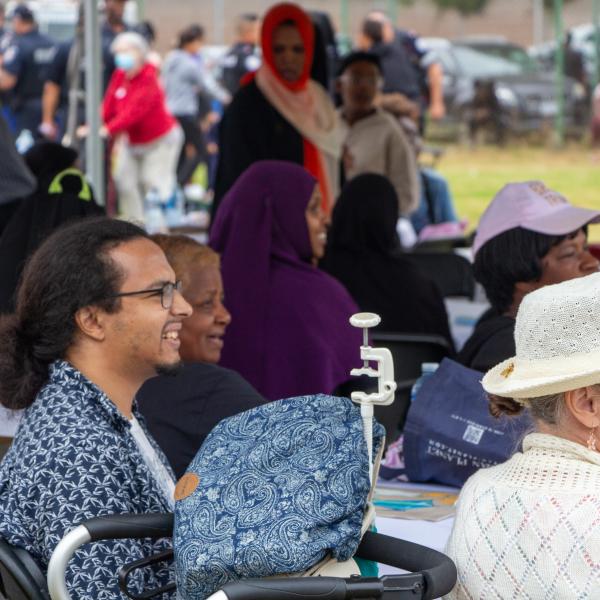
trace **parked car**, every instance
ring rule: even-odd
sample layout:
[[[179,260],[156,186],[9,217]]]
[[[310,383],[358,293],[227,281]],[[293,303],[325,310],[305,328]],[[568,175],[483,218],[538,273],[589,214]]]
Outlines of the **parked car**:
[[[25,3],[33,12],[40,31],[55,41],[62,42],[71,40],[74,36],[78,18],[79,4],[78,0],[29,0]],[[134,26],[138,23],[138,10],[137,3],[133,0],[126,0],[124,19],[127,24]],[[16,6],[22,3],[21,0],[9,0],[5,5],[6,14],[10,15]],[[104,3],[99,3],[101,9]]]
[[[503,36],[481,35],[473,35],[460,38],[454,40],[454,44],[471,48],[474,50],[515,63],[521,67],[524,72],[535,72],[540,71],[540,64],[532,57],[527,52],[523,47],[508,40]]]
[[[590,82],[594,80],[596,58],[595,55],[595,26],[591,23],[585,23],[574,27],[568,30],[571,35],[571,46],[582,53],[584,60],[584,64],[587,78]],[[553,70],[555,66],[555,62],[556,44],[554,39],[535,46],[531,46],[528,50],[530,56],[542,64],[545,69],[549,70]]]
[[[440,38],[421,38],[419,42],[421,50],[434,53],[444,72],[444,94],[447,110],[445,130],[456,137],[472,123],[478,93],[486,89],[491,90],[498,114],[494,116],[496,126],[501,127],[503,135],[523,134],[551,128],[558,109],[554,77],[552,73],[543,72],[536,63],[529,58],[525,50],[514,44],[495,38],[451,42]],[[565,82],[565,124],[570,131],[579,131],[585,121],[581,114],[585,107],[585,90],[569,78]]]

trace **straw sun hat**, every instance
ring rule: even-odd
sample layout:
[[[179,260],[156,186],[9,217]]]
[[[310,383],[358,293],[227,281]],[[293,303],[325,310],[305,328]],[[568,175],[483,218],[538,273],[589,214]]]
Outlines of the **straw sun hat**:
[[[490,394],[521,400],[568,391],[600,383],[600,273],[547,286],[526,295],[518,310],[515,330],[516,356],[501,363],[486,373],[482,381],[483,388]]]

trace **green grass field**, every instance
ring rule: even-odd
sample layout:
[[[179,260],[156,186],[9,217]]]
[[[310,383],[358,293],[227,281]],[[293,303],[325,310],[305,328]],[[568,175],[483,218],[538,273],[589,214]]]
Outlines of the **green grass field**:
[[[469,219],[469,231],[475,227],[481,214],[496,192],[506,183],[534,179],[542,180],[547,185],[565,195],[572,203],[585,207],[600,209],[600,160],[593,161],[591,149],[576,145],[559,150],[536,147],[517,146],[509,148],[479,147],[472,149],[454,146],[448,146],[445,154],[436,168],[449,180],[457,211],[460,217]],[[590,241],[600,242],[600,226],[590,228]]]

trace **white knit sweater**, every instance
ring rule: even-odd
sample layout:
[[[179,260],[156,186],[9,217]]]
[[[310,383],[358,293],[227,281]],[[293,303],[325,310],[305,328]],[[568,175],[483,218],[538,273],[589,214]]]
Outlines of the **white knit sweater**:
[[[458,570],[458,583],[447,599],[587,599],[600,599],[600,453],[591,451],[581,445],[551,435],[530,434],[523,441],[523,453],[518,453],[505,463],[477,472],[466,483],[459,497],[456,521],[445,552],[454,560]]]

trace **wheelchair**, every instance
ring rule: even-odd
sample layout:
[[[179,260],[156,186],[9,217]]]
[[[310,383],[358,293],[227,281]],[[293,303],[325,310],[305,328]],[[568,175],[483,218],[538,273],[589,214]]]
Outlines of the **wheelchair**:
[[[357,598],[368,598],[388,600],[427,600],[443,596],[455,586],[457,574],[454,563],[442,553],[420,545],[372,532],[366,532],[354,557],[389,565],[408,573],[371,578],[356,576],[346,579],[331,577],[301,577],[243,580],[227,583],[222,589],[211,596],[208,600],[339,600]],[[8,600],[72,600],[65,583],[66,568],[70,559],[78,548],[87,543],[108,539],[149,538],[155,539],[171,537],[173,529],[173,513],[164,514],[122,515],[94,518],[80,525],[65,535],[53,553],[48,570],[47,582],[38,566],[25,550],[11,547],[0,538],[0,599],[3,595]],[[135,570],[173,558],[172,549],[123,566],[118,574],[120,591],[133,600],[147,600],[175,589],[175,582],[156,589],[146,590],[141,594],[133,594],[128,587],[128,579]]]
[[[346,578],[322,576],[286,576],[230,581],[210,596],[207,600],[344,600],[353,598],[395,600],[413,600],[438,598],[450,592],[456,583],[457,574],[455,565],[447,556],[430,548],[377,533],[368,530],[363,536],[354,557],[394,567],[404,573],[377,577],[365,577],[357,575]],[[3,594],[9,600],[72,600],[65,581],[68,563],[80,546],[102,540],[123,539],[154,539],[169,538],[173,536],[174,516],[171,512],[152,514],[125,514],[94,518],[79,525],[64,536],[55,549],[49,562],[46,582],[41,571],[33,559],[25,550],[12,547],[0,538],[0,600]],[[361,405],[361,415],[364,421],[370,469],[369,475],[373,487],[377,476],[373,461],[372,437],[366,432],[372,432],[373,405],[389,405],[393,400],[395,389],[392,354],[385,348],[374,349],[369,346],[366,329],[379,323],[379,317],[368,312],[352,316],[351,322],[354,326],[363,328],[364,340],[361,352],[363,367],[352,371],[352,375],[365,375],[378,378],[378,391],[373,393],[353,392],[352,399]],[[175,581],[161,587],[133,593],[128,585],[131,575],[139,569],[172,560],[174,551],[167,550],[122,566],[118,574],[119,589],[123,595],[134,600],[146,600],[176,590]],[[378,364],[375,370],[369,366],[369,360]]]

